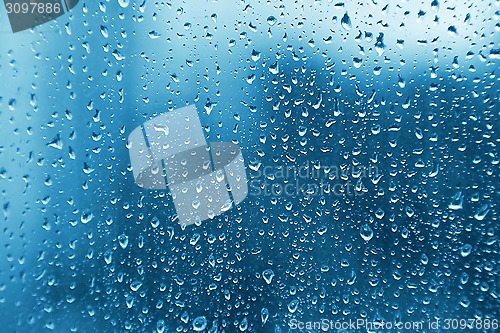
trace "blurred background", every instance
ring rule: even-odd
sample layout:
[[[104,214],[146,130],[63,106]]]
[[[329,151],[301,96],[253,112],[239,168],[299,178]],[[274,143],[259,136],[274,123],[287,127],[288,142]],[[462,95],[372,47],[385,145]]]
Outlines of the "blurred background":
[[[0,271],[0,296],[1,332],[239,332],[289,332],[290,320],[315,321],[326,319],[340,322],[362,318],[374,322],[429,322],[444,318],[488,320],[499,319],[498,260],[498,115],[499,3],[494,1],[339,2],[331,1],[150,1],[81,1],[71,12],[39,27],[12,34],[3,4],[0,9],[0,204],[2,208]],[[138,189],[134,182],[126,143],[131,130],[155,116],[191,104],[196,104],[208,141],[232,141],[241,147],[253,186],[248,197],[239,207],[200,225],[180,229],[169,192]],[[300,181],[307,185],[350,184],[354,190],[337,193],[305,190],[287,194],[279,190],[297,179],[281,172],[289,167],[310,170]],[[358,175],[356,168],[372,171]],[[274,191],[260,191],[262,185]]]

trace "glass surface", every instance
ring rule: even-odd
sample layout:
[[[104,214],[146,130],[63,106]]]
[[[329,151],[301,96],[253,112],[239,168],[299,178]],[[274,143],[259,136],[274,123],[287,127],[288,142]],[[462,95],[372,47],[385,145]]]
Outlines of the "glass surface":
[[[66,2],[68,10],[56,20],[13,34],[5,6],[0,3],[0,202],[1,212],[0,298],[1,332],[448,332],[497,332],[500,318],[499,287],[498,158],[499,90],[498,80],[500,9],[498,1],[410,1],[175,1],[83,0]]]

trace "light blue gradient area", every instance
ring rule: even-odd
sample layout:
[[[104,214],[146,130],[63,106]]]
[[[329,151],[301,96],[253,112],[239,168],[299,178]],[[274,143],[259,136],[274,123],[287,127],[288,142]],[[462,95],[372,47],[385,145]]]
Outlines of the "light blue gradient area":
[[[206,319],[208,331],[288,332],[289,319],[312,321],[325,318],[338,321],[363,317],[369,320],[431,321],[437,318],[498,318],[498,167],[498,41],[499,4],[493,1],[440,1],[437,7],[430,2],[345,2],[343,6],[327,1],[271,2],[200,1],[172,2],[114,0],[106,1],[83,1],[70,13],[30,31],[11,34],[4,7],[0,6],[0,191],[1,218],[0,295],[1,332],[160,332],[189,331]],[[240,147],[248,167],[248,179],[285,184],[276,174],[262,175],[262,171],[294,166],[376,166],[380,174],[362,179],[367,191],[363,196],[256,195],[253,191],[240,206],[198,227],[180,229],[169,191],[142,191],[135,185],[128,155],[127,138],[133,129],[158,115],[195,103],[207,142],[232,142]],[[347,12],[351,24],[340,22]]]

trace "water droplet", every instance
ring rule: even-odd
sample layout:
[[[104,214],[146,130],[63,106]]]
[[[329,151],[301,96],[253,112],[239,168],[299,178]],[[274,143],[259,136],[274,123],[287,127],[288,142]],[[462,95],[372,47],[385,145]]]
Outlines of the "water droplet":
[[[267,19],[267,23],[271,26],[273,26],[277,21],[277,19],[273,16],[269,16]]]
[[[433,0],[431,3],[431,7],[436,13],[439,9],[439,4],[438,0]]]
[[[103,257],[105,261],[107,265],[111,264],[112,260],[112,256],[113,252],[110,250],[106,250]]]
[[[243,332],[247,330],[248,326],[248,319],[246,317],[240,322],[239,329],[239,330]]]
[[[461,256],[463,257],[467,257],[471,253],[473,246],[469,244],[464,244],[461,248]]]
[[[156,39],[162,36],[161,35],[161,34],[154,30],[149,32],[149,37],[152,39]]]
[[[129,7],[128,6],[130,2],[130,0],[118,0],[119,5],[123,8]]]
[[[360,232],[360,236],[367,242],[371,240],[373,236],[373,231],[369,225],[367,224],[365,224],[361,227]]]
[[[93,214],[90,212],[87,211],[83,213],[80,219],[83,224],[89,223],[93,218]]]
[[[157,333],[164,333],[166,328],[166,326],[164,320],[160,320],[157,322],[156,329]]]
[[[102,34],[104,38],[108,38],[109,34],[108,30],[106,26],[101,25],[101,34]]]
[[[264,279],[267,284],[271,284],[273,279],[275,275],[273,271],[270,269],[266,269],[263,273],[262,275]]]
[[[195,246],[198,242],[201,237],[201,235],[197,233],[193,234],[193,235],[190,240],[190,245]]]
[[[153,127],[155,131],[165,133],[163,134],[168,135],[169,133],[169,127],[165,125],[155,124],[153,124]]]
[[[251,56],[252,60],[256,62],[257,61],[261,58],[261,53],[255,50],[253,50]]]
[[[279,67],[277,62],[275,62],[275,63],[269,66],[269,71],[273,74],[278,74],[279,72]]]
[[[452,200],[448,207],[450,209],[455,210],[459,210],[463,208],[463,196],[461,191],[459,192],[457,192],[452,198]]]
[[[155,228],[157,228],[159,226],[160,222],[159,218],[155,216],[151,219],[151,221],[150,222],[152,227]]]
[[[386,46],[384,43],[384,33],[379,33],[379,35],[376,39],[375,48],[379,56],[380,56],[384,53]]]
[[[456,27],[452,25],[448,27],[448,31],[450,34],[454,36],[458,36],[458,32]]]
[[[199,316],[194,319],[193,322],[192,327],[193,325],[193,330],[199,332],[205,330],[207,326],[207,320],[205,316]]]
[[[299,301],[295,299],[291,301],[288,305],[288,311],[291,313],[295,313],[298,308],[299,304]]]
[[[118,238],[119,243],[123,250],[124,249],[128,246],[128,236],[124,235],[126,234],[121,234]]]
[[[385,217],[385,212],[380,208],[379,207],[375,213],[375,216],[379,219],[383,219],[384,215]]]
[[[192,206],[194,209],[198,209],[199,208],[201,204],[200,200],[197,199],[192,201]]]
[[[63,146],[63,143],[61,139],[59,134],[57,134],[55,138],[50,142],[49,141],[48,146],[61,150]]]
[[[267,321],[269,317],[269,312],[267,308],[262,308],[261,311],[261,317],[262,325],[264,325]]]
[[[142,282],[138,281],[135,281],[130,284],[130,289],[135,292],[136,291],[142,286]]]
[[[475,219],[479,221],[482,221],[486,217],[490,210],[488,204],[486,204],[482,206],[474,216]]]
[[[341,20],[341,25],[344,29],[348,31],[351,30],[352,26],[351,20],[347,12],[343,15],[343,16]]]

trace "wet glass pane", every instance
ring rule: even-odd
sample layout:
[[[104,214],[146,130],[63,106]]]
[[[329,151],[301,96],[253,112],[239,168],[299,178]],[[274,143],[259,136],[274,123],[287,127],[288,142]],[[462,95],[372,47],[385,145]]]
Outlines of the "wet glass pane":
[[[447,332],[498,332],[499,306],[498,144],[499,92],[498,79],[500,8],[496,1],[288,1],[65,1],[58,16],[48,12],[56,1],[29,2],[6,0],[0,6],[0,246],[0,296],[1,332]],[[39,11],[46,21],[27,24],[24,9]]]

